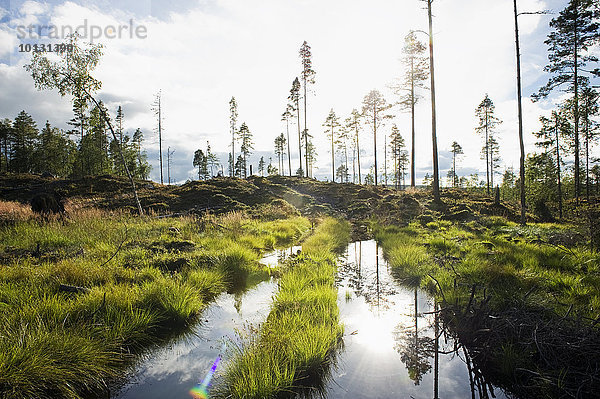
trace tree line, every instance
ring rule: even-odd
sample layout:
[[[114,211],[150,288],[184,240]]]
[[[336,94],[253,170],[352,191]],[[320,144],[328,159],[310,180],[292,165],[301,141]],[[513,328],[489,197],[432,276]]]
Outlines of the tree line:
[[[146,152],[143,148],[144,135],[139,127],[131,134],[123,129],[124,112],[120,105],[116,111],[114,122],[116,129],[116,138],[110,137],[105,119],[101,116],[101,112],[108,114],[108,111],[102,102],[92,108],[81,103],[75,102],[73,110],[74,116],[68,123],[73,129],[65,130],[52,126],[48,120],[44,127],[40,130],[30,114],[23,110],[13,120],[6,118],[0,121],[0,171],[16,173],[47,173],[59,177],[79,178],[84,176],[112,174],[122,176],[126,175],[120,156],[119,147],[123,149],[123,155],[130,171],[136,178],[147,179],[150,171]]]

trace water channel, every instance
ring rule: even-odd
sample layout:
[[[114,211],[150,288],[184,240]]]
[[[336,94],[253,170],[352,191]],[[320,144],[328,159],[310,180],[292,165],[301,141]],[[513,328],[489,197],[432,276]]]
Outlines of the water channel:
[[[437,389],[439,399],[456,399],[493,397],[487,390],[483,391],[471,369],[471,364],[464,351],[454,352],[454,342],[442,335],[439,323],[437,329],[440,333],[436,341],[436,321],[434,300],[418,289],[404,287],[394,280],[379,248],[374,240],[351,243],[340,261],[337,278],[340,318],[345,327],[344,344],[336,359],[324,388],[317,394],[329,399],[358,398],[434,398]],[[223,344],[237,339],[236,331],[248,324],[258,324],[265,320],[278,286],[274,278],[251,278],[244,289],[234,293],[223,293],[203,312],[201,320],[186,336],[145,356],[135,368],[129,381],[115,397],[119,399],[190,398],[189,391],[206,373],[222,349]],[[298,251],[300,246],[267,253],[260,262],[272,268],[287,256]],[[502,391],[494,389],[495,398],[507,398]],[[229,360],[225,351],[224,363]],[[220,380],[217,370],[216,383]]]

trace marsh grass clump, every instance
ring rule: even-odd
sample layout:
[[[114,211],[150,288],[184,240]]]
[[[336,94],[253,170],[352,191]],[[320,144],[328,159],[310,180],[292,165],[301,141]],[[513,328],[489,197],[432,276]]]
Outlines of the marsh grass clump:
[[[310,223],[300,216],[285,220],[261,221],[247,218],[244,214],[238,213],[213,218],[214,225],[203,228],[198,219],[191,217],[164,219],[132,217],[123,213],[74,208],[69,210],[69,219],[40,221],[24,212],[12,223],[0,224],[0,380],[0,398],[81,398],[92,392],[105,392],[110,381],[120,376],[135,354],[186,330],[210,301],[252,272],[262,270],[257,261],[265,248],[297,240],[309,229]],[[15,205],[0,202],[0,210],[15,210]],[[74,292],[61,291],[60,284],[79,288]]]
[[[258,332],[240,346],[226,370],[224,381],[220,389],[223,395],[236,398],[272,398],[300,390],[303,385],[309,385],[319,380],[326,371],[335,351],[340,345],[343,329],[339,322],[335,281],[337,252],[346,246],[349,239],[349,227],[347,223],[328,218],[322,221],[311,236],[304,241],[302,253],[289,263],[279,282],[280,289],[275,298],[269,316]]]

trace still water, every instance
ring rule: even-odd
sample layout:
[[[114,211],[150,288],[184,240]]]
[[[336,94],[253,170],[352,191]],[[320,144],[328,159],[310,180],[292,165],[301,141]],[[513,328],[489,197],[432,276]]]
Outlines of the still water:
[[[337,279],[340,316],[345,328],[344,343],[324,387],[317,395],[330,399],[359,398],[433,398],[436,384],[440,399],[488,398],[487,394],[477,389],[477,378],[469,372],[471,365],[464,352],[454,353],[454,342],[443,337],[435,339],[436,320],[433,300],[422,291],[404,287],[394,280],[376,242],[372,240],[350,244],[340,261]],[[113,397],[119,399],[190,398],[189,391],[198,381],[202,380],[216,358],[222,352],[223,344],[237,340],[236,330],[244,329],[248,324],[257,325],[265,320],[278,287],[276,279],[254,278],[249,279],[247,286],[239,292],[222,294],[203,312],[201,320],[186,336],[152,352],[141,360],[132,372],[129,382]],[[302,248],[293,247],[266,254],[260,262],[271,267]],[[507,398],[499,389],[494,390],[496,398]],[[219,372],[224,367],[222,363],[216,373],[214,382],[219,383]],[[222,360],[226,363],[229,359],[227,350]],[[436,341],[438,356],[437,367],[435,361]]]
[[[202,314],[201,320],[185,338],[176,341],[151,353],[139,363],[133,372],[130,380],[115,397],[121,399],[144,399],[191,398],[189,392],[197,383],[203,379],[217,357],[222,352],[223,344],[227,344],[236,339],[236,330],[244,329],[247,323],[258,324],[264,321],[270,310],[272,298],[277,289],[277,282],[271,278],[266,280],[252,283],[242,292],[221,294]],[[222,362],[214,378],[218,379],[222,367]],[[228,361],[227,350],[224,354],[224,361]]]
[[[325,396],[330,399],[353,398],[434,398],[436,385],[439,399],[456,399],[492,397],[490,393],[479,392],[475,375],[469,372],[471,365],[464,352],[455,353],[454,342],[445,338],[438,323],[439,339],[435,339],[436,319],[433,299],[420,290],[401,286],[394,279],[377,243],[372,240],[350,244],[338,270],[338,302],[341,320],[345,326],[344,348],[338,356],[332,371],[332,376],[325,390]],[[500,390],[494,389],[496,398],[507,398]],[[436,341],[438,357],[437,366],[435,361]]]

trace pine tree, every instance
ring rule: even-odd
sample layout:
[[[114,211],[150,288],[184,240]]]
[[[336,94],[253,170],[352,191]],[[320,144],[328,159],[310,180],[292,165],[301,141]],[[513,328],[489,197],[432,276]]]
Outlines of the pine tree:
[[[552,111],[551,118],[541,117],[540,120],[542,127],[540,131],[533,133],[540,141],[536,142],[536,146],[542,148],[545,152],[550,154],[555,160],[557,188],[556,196],[558,200],[559,208],[559,217],[562,218],[563,214],[563,199],[562,186],[561,169],[562,163],[561,153],[563,149],[560,138],[566,136],[570,136],[571,126],[563,112]]]
[[[163,167],[162,144],[162,107],[161,102],[162,94],[160,90],[155,97],[155,101],[152,108],[157,118],[157,129],[159,145],[159,160],[160,174],[161,184],[164,184],[163,173]]]
[[[309,176],[313,176],[313,168],[316,161],[317,155],[316,148],[310,139],[306,148],[307,149],[308,165],[309,167],[308,172]]]
[[[38,173],[49,172],[56,176],[65,177],[69,176],[72,170],[73,163],[76,150],[74,142],[69,139],[61,130],[55,127],[51,127],[50,123],[47,121],[45,126],[40,133],[34,152],[34,161],[35,169]]]
[[[267,167],[267,173],[269,176],[277,174],[277,168],[273,167],[272,162],[272,158],[269,158],[269,164]]]
[[[348,143],[350,139],[351,132],[348,131],[346,127],[340,124],[340,128],[338,132],[338,137],[335,142],[336,146],[336,149],[340,154],[343,158],[346,175],[346,184],[349,180],[348,154]]]
[[[290,120],[293,117],[292,112],[294,111],[294,107],[288,103],[285,111],[282,115],[282,121],[286,121],[286,132],[287,150],[288,166],[289,176],[292,176],[291,159],[291,152],[290,145],[291,147],[289,132],[289,126]]]
[[[285,149],[286,141],[285,137],[283,133],[282,133],[276,137],[274,141],[275,151],[276,156],[277,154],[278,160],[278,168],[279,174],[283,175],[284,174],[283,169],[284,169],[283,164],[284,166]]]
[[[492,101],[487,94],[484,99],[476,109],[475,114],[479,121],[479,123],[475,130],[479,134],[484,136],[484,158],[486,162],[487,194],[490,195],[490,183],[492,183],[490,177],[493,172],[490,167],[493,163],[490,146],[491,141],[496,128],[501,122],[495,115],[495,107]]]
[[[456,187],[458,183],[458,177],[456,171],[456,161],[459,155],[465,154],[461,146],[455,140],[451,145],[451,151],[453,155],[453,165],[451,171],[452,187]]]
[[[73,126],[73,130],[69,133],[79,136],[79,147],[83,141],[84,135],[87,130],[89,126],[89,118],[86,112],[88,106],[87,101],[77,98],[73,98],[73,108],[74,118],[67,123],[72,126]],[[84,168],[84,164],[81,159],[77,163],[76,167],[79,174],[82,177],[85,173]]]
[[[393,179],[396,190],[400,187],[400,185],[404,178],[404,169],[406,166],[404,161],[408,159],[407,156],[405,141],[400,132],[396,124],[394,124],[391,129],[390,142],[390,147],[393,159],[394,164],[393,175]]]
[[[430,84],[432,116],[432,149],[433,171],[433,180],[432,182],[434,201],[441,202],[439,182],[439,165],[437,143],[437,119],[436,115],[437,111],[436,106],[435,76],[434,65],[434,50],[433,29],[432,4],[433,0],[423,0],[427,2],[428,14],[429,36],[429,62],[430,70],[429,74],[430,78]],[[434,392],[434,397],[438,398],[437,385],[436,384]]]
[[[550,26],[553,30],[545,42],[549,48],[549,64],[543,69],[551,75],[546,85],[541,88],[534,98],[539,99],[547,96],[553,91],[566,85],[563,90],[573,94],[573,116],[575,156],[575,171],[574,179],[576,204],[578,205],[581,191],[580,168],[580,117],[581,113],[579,101],[580,97],[580,87],[589,81],[589,76],[600,76],[600,69],[586,69],[586,65],[591,62],[597,62],[598,58],[587,50],[600,40],[599,22],[600,12],[594,0],[570,0],[566,8],[550,22]]]
[[[107,116],[107,110],[102,101],[91,109],[89,121],[89,127],[88,131],[80,145],[78,156],[80,160],[85,166],[84,170],[87,175],[102,175],[112,172],[109,160],[109,147],[106,133],[107,131],[107,120],[111,119]],[[113,137],[115,152],[119,153],[118,137]]]
[[[329,137],[331,144],[331,149],[332,171],[332,181],[335,181],[336,172],[335,165],[335,150],[334,145],[336,141],[335,129],[340,126],[339,119],[335,113],[335,112],[332,108],[325,121],[322,126],[326,127],[325,133]]]
[[[293,82],[289,97],[288,98],[290,102],[290,107],[291,112],[296,112],[297,116],[298,142],[299,166],[297,171],[297,175],[303,176],[302,160],[302,143],[301,134],[300,111],[300,107],[299,103],[300,97],[300,91],[301,85],[299,79],[296,77]]]
[[[347,182],[349,177],[348,174],[348,169],[346,165],[343,164],[339,166],[336,171],[336,175],[339,180],[340,183]]]
[[[119,106],[117,110],[117,113],[115,118],[116,130],[121,146],[123,145],[123,117],[124,119],[123,111],[121,106]]]
[[[171,158],[175,151],[176,150],[171,151],[170,148],[171,148],[170,145],[167,149],[167,184],[171,185],[171,159],[173,158]]]
[[[245,164],[244,159],[242,155],[238,155],[237,160],[236,158],[234,174],[237,177],[241,178],[244,176],[245,170]]]
[[[348,131],[354,131],[354,144],[356,149],[357,159],[358,179],[358,183],[362,184],[361,172],[360,155],[360,147],[359,134],[361,127],[361,121],[362,115],[355,109],[353,109],[350,116],[345,120],[345,126]]]
[[[262,175],[260,176],[264,176],[265,168],[265,163],[264,158],[262,155],[261,157],[258,164],[258,172]]]
[[[12,121],[6,117],[4,120],[0,120],[0,172],[9,170],[9,143],[12,137]]]
[[[500,160],[501,162],[499,143],[493,135],[489,135],[488,144],[482,148],[482,157],[487,153],[489,160],[490,182],[491,188],[495,187],[494,184],[494,177],[496,173],[500,166]]]
[[[373,89],[363,100],[363,108],[362,113],[368,124],[370,124],[372,128],[374,141],[374,183],[377,187],[378,182],[377,151],[377,129],[383,125],[385,119],[391,118],[391,116],[385,112],[392,106],[386,102],[386,101],[379,91]]]
[[[229,162],[230,173],[230,177],[234,176],[234,170],[233,159],[235,159],[235,144],[237,129],[238,107],[234,96],[233,95],[229,103],[230,109],[230,129],[232,138],[231,145],[231,149],[230,158],[231,162]]]
[[[136,166],[133,173],[136,178],[147,180],[149,176],[150,170],[150,166],[147,161],[147,155],[146,151],[142,150],[143,135],[142,130],[138,128],[134,133],[132,139],[132,143],[133,149],[136,155]]]
[[[516,183],[517,179],[515,174],[512,168],[507,168],[504,173],[502,183],[500,188],[502,197],[505,200],[516,200],[517,198],[516,187]]]
[[[240,142],[240,150],[242,154],[243,162],[243,177],[246,178],[248,174],[248,157],[252,154],[251,150],[254,149],[253,145],[252,136],[251,132],[245,122],[241,126],[238,133]]]
[[[299,55],[301,60],[302,66],[301,77],[303,89],[304,113],[304,125],[303,134],[305,146],[305,153],[306,177],[309,177],[308,170],[308,155],[306,155],[310,136],[309,133],[307,118],[307,103],[308,85],[315,83],[315,72],[312,68],[312,59],[311,48],[306,41],[304,41],[299,51]]]
[[[209,174],[211,178],[215,176],[217,174],[220,164],[219,160],[217,155],[212,152],[211,147],[209,142],[207,140],[207,147],[206,154],[207,162],[207,166],[209,170]]]
[[[194,152],[193,166],[198,168],[198,176],[199,180],[205,180],[209,178],[208,164],[208,160],[204,152],[200,148]]]
[[[28,173],[32,172],[34,150],[36,141],[38,134],[38,130],[35,122],[32,117],[23,110],[17,116],[14,121],[13,126],[10,132],[11,136],[10,140],[11,144],[10,153],[10,170],[17,173]]]
[[[415,168],[415,157],[416,149],[415,145],[416,139],[415,116],[415,106],[421,97],[416,90],[425,88],[424,82],[428,79],[428,66],[427,59],[424,55],[427,47],[418,40],[414,31],[410,31],[405,38],[405,44],[403,50],[404,55],[403,62],[406,68],[406,72],[402,84],[396,88],[396,92],[401,95],[400,101],[401,109],[410,110],[411,114],[412,139],[411,148],[411,187],[415,187],[416,183]]]

